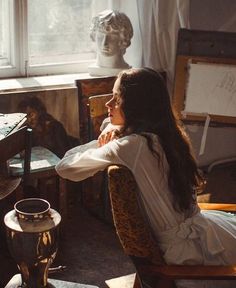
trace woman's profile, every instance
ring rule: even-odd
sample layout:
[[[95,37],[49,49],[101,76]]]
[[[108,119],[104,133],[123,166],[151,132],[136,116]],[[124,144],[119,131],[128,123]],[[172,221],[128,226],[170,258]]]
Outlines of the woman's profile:
[[[149,68],[134,68],[120,72],[113,88],[113,97],[106,105],[110,119],[110,124],[106,127],[97,140],[74,148],[68,151],[56,167],[57,172],[63,177],[77,182],[92,176],[99,171],[104,170],[111,164],[119,164],[128,167],[133,174],[138,185],[143,206],[151,227],[162,251],[166,263],[178,265],[230,265],[236,263],[236,216],[220,211],[201,211],[197,203],[197,192],[201,190],[203,184],[203,180],[199,172],[191,147],[189,140],[181,124],[173,112],[165,83],[160,74]],[[213,287],[235,287],[235,281],[183,280],[176,281],[177,287]]]

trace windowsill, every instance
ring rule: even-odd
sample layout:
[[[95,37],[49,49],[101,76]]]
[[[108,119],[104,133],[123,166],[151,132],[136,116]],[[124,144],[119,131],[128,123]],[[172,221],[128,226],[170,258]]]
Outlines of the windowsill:
[[[75,80],[79,79],[94,78],[87,73],[79,73],[77,74],[67,74],[59,75],[41,76],[25,78],[18,78],[0,79],[0,94],[28,91],[36,90],[49,89],[69,87],[75,87]]]

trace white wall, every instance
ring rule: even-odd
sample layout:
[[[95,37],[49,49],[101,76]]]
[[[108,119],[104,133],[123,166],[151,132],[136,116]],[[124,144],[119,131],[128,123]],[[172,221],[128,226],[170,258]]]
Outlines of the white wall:
[[[236,32],[236,0],[190,0],[190,25],[191,29],[221,31]]]
[[[197,160],[199,166],[206,166],[211,164],[216,161],[227,159],[236,158],[236,128],[226,127],[211,127],[208,129],[204,154],[200,155],[199,154],[201,142],[203,131],[203,126],[193,125],[187,125],[186,130],[191,139]]]

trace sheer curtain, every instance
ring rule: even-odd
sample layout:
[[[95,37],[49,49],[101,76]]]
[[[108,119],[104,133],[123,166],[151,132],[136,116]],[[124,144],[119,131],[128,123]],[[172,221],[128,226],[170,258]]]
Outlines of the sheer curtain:
[[[163,70],[167,72],[167,79],[170,92],[172,92],[174,77],[174,71],[176,50],[177,36],[179,28],[189,28],[189,0],[131,0],[127,1],[121,0],[94,0],[94,13],[97,13],[105,9],[114,9],[125,13],[130,19],[132,23],[134,31],[134,35],[131,41],[131,45],[127,50],[125,57],[126,61],[133,67],[142,67],[146,66],[158,70]]]
[[[189,0],[152,0],[152,6],[146,5],[145,1],[139,0],[139,14],[140,26],[142,30],[143,56],[143,60],[142,64],[147,66],[166,71],[167,75],[167,81],[170,91],[172,91],[174,77],[174,73],[177,39],[179,28],[187,28],[189,25]]]

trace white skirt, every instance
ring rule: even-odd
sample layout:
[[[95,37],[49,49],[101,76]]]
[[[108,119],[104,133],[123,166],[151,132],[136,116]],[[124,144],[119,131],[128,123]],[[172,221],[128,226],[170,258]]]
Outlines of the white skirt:
[[[203,210],[192,217],[187,219],[177,227],[171,229],[163,232],[158,236],[159,244],[161,249],[164,253],[164,258],[167,264],[188,265],[231,265],[236,264],[236,215],[220,211],[210,210]],[[217,288],[236,287],[236,281],[232,280],[177,280],[176,283],[178,288]]]

